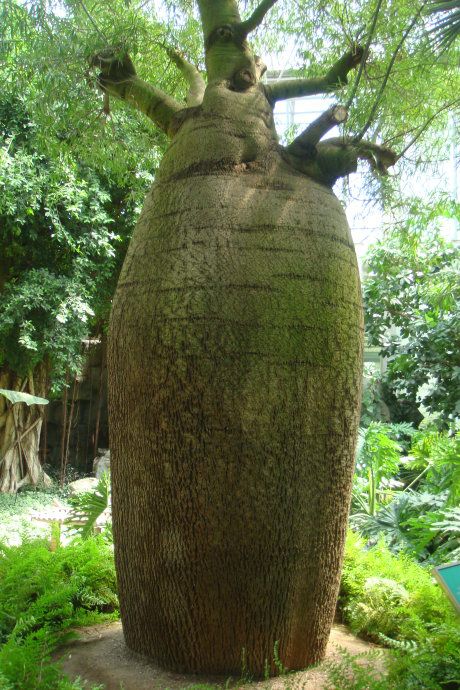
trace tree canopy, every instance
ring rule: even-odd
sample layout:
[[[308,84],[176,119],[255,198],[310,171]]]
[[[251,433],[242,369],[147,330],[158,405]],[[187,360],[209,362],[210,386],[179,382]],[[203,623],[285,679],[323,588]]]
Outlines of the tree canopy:
[[[4,3],[2,44],[4,77],[10,85],[16,85],[33,110],[33,117],[39,124],[46,148],[58,153],[69,147],[81,159],[103,167],[109,172],[123,176],[142,169],[145,161],[155,157],[155,147],[163,143],[162,134],[134,111],[128,112],[114,99],[104,100],[98,90],[95,70],[90,69],[92,56],[109,49],[119,55],[129,53],[140,77],[179,98],[185,97],[186,89],[173,49],[180,47],[183,55],[200,70],[204,68],[199,21],[194,3],[102,2],[90,8],[78,0],[55,5],[45,1],[22,4],[9,0]],[[440,56],[430,40],[431,19],[425,3],[414,0],[376,0],[373,4],[363,0],[351,4],[340,1],[330,3],[305,2],[300,5],[279,1],[252,36],[259,54],[268,55],[281,71],[293,66],[295,76],[312,78],[324,74],[346,50],[362,44],[366,58],[340,91],[339,101],[351,107],[348,120],[343,126],[344,134],[390,145],[401,158],[399,170],[425,160],[423,142],[427,144],[431,160],[442,157],[446,145],[441,126],[449,110],[459,106],[458,46],[454,45]],[[248,17],[257,4],[248,2],[246,8]]]

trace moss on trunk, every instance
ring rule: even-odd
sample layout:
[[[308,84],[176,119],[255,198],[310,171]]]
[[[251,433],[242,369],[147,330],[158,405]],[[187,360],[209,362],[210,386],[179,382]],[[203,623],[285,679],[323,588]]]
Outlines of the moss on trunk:
[[[243,653],[250,672],[261,676],[277,642],[282,663],[294,670],[322,659],[335,610],[350,494],[361,379],[362,319],[358,270],[346,217],[333,191],[290,166],[277,142],[271,107],[260,84],[238,93],[226,81],[209,84],[202,105],[183,113],[139,221],[123,269],[113,307],[109,343],[109,381],[115,545],[123,625],[127,644],[168,668],[197,672],[240,673]]]

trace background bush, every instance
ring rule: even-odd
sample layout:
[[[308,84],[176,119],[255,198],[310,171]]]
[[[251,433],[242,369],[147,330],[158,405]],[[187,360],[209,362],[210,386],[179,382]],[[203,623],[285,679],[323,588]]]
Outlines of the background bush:
[[[356,685],[331,686],[344,690],[348,688],[368,688],[372,690],[384,687],[397,690],[438,690],[442,688],[452,690],[460,689],[460,621],[448,599],[434,580],[429,570],[418,564],[406,554],[392,554],[383,541],[371,548],[365,548],[364,540],[350,532],[348,536],[339,602],[339,606],[345,622],[349,625],[354,633],[392,648],[394,652],[389,659],[389,675],[386,686],[378,684],[382,681],[370,676],[365,686],[365,672],[361,673],[361,681],[357,675]],[[336,682],[345,671],[340,665],[334,668],[331,678]]]

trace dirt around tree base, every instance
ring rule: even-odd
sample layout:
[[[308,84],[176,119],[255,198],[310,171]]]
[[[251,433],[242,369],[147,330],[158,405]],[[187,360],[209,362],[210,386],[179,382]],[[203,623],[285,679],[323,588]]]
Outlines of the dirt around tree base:
[[[220,677],[208,677],[178,674],[164,671],[157,667],[147,658],[133,652],[125,646],[121,624],[118,622],[79,629],[79,639],[60,650],[59,655],[64,672],[73,680],[79,677],[85,681],[85,687],[89,687],[93,684],[103,684],[106,690],[184,690],[199,685],[223,688],[225,687],[240,688],[241,684],[237,679],[226,685],[227,680]],[[243,685],[245,690],[283,690],[287,687],[291,690],[321,690],[326,687],[326,674],[321,665],[313,669],[292,674],[287,677]],[[358,639],[349,633],[344,626],[336,625],[332,630],[327,650],[326,659],[332,659],[339,656],[341,648],[351,655],[361,654],[377,650],[375,646]],[[362,662],[383,667],[383,662],[374,658]]]

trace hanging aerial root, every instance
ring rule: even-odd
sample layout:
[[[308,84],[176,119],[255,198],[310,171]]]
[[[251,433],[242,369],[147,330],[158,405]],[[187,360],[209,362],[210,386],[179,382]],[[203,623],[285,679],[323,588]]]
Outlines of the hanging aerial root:
[[[159,127],[164,131],[168,132],[174,117],[184,107],[173,98],[139,78],[129,55],[121,53],[115,49],[109,48],[94,55],[90,61],[90,66],[100,69],[97,79],[98,85],[104,93],[127,102],[146,115]]]

